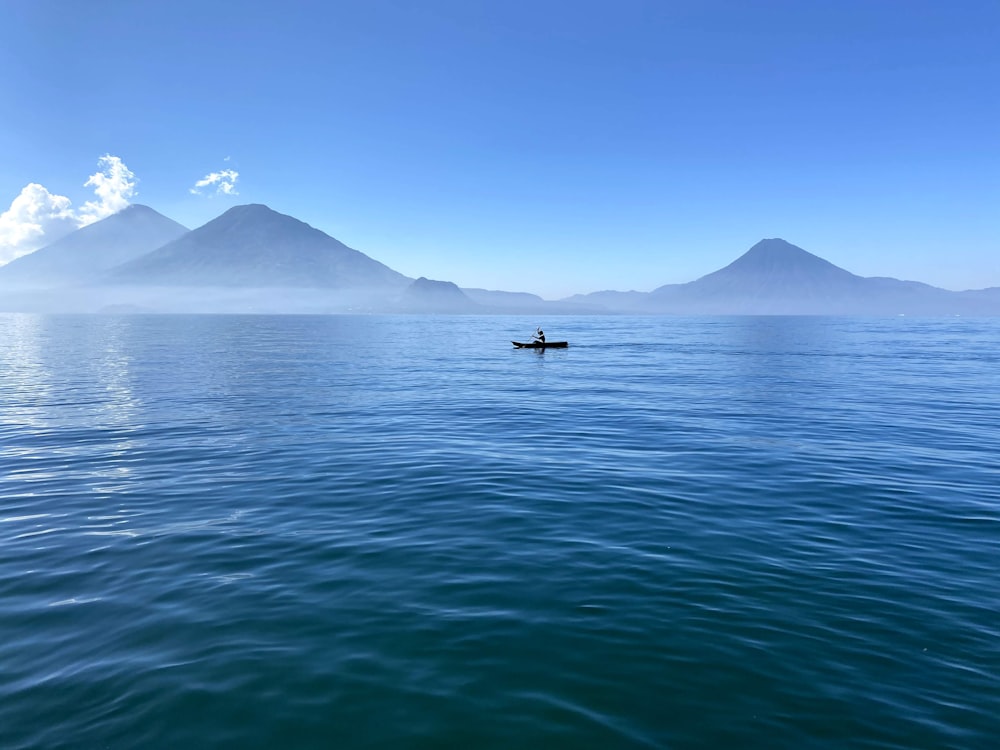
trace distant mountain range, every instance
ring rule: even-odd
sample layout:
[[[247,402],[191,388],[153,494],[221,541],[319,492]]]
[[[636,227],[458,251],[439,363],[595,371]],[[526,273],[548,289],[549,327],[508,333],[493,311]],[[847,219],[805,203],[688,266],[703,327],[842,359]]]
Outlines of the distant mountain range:
[[[513,314],[725,314],[1000,315],[1000,288],[955,293],[916,282],[857,276],[781,239],[763,239],[726,267],[688,283],[662,286],[648,293],[605,291],[550,302],[528,293],[459,288],[451,282],[409,278],[303,222],[262,205],[236,206],[199,228],[190,231],[147,206],[133,205],[0,268],[0,309],[40,311],[261,312],[375,312]]]
[[[662,286],[648,293],[601,292],[573,297],[574,301],[599,304],[611,309],[636,313],[741,315],[754,314],[898,315],[1000,314],[1000,288],[963,292],[953,292],[921,283],[890,278],[858,276],[781,239],[763,239],[726,267],[688,283]]]

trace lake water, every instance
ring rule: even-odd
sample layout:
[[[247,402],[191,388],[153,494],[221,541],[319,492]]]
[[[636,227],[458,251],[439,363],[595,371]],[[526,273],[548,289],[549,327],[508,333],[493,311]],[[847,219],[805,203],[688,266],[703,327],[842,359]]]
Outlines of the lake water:
[[[0,748],[49,748],[993,748],[1000,737],[1000,320],[964,319],[506,317],[0,316]],[[567,350],[513,350],[539,324]]]

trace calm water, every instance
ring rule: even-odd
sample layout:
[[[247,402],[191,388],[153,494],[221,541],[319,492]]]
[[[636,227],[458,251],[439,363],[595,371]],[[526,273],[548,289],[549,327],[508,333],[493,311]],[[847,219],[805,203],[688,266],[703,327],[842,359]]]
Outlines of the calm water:
[[[5,315],[0,327],[0,748],[346,748],[361,747],[630,748],[993,748],[1000,737],[1000,320],[777,318],[484,318],[175,316],[59,317]],[[510,348],[539,324],[571,348],[541,352]]]

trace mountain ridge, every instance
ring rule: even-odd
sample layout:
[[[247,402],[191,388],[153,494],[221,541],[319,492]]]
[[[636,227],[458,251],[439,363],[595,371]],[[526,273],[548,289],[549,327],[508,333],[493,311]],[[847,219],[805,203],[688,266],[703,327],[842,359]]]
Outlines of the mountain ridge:
[[[832,314],[897,315],[1000,314],[1000,287],[956,293],[916,281],[859,276],[778,237],[762,239],[724,267],[689,282],[662,285],[649,292],[607,290],[550,301],[529,293],[458,287],[451,282],[409,278],[302,221],[259,204],[238,205],[191,231],[147,206],[136,204],[0,268],[0,284],[35,270],[36,295],[6,297],[4,309],[43,310],[46,303],[58,310],[147,308],[185,311],[281,310],[329,312],[463,312],[481,314]],[[80,293],[76,298],[54,290],[75,283]],[[48,294],[39,285],[39,278],[53,287]]]
[[[952,292],[920,282],[901,280],[889,277],[861,277],[780,238],[762,239],[726,266],[689,282],[664,285],[647,292],[620,292],[609,290],[570,297],[567,301],[599,303],[613,311],[647,314],[757,315],[761,314],[900,315],[1000,314],[1000,296],[983,291]]]

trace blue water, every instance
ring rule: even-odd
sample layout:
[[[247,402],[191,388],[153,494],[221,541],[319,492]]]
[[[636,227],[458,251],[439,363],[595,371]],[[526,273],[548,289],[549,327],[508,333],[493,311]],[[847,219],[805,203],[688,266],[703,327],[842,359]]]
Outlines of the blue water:
[[[753,748],[993,748],[1000,737],[1000,320],[957,319],[508,317],[4,316],[0,325],[0,748]],[[510,347],[539,324],[571,348],[541,352]]]

